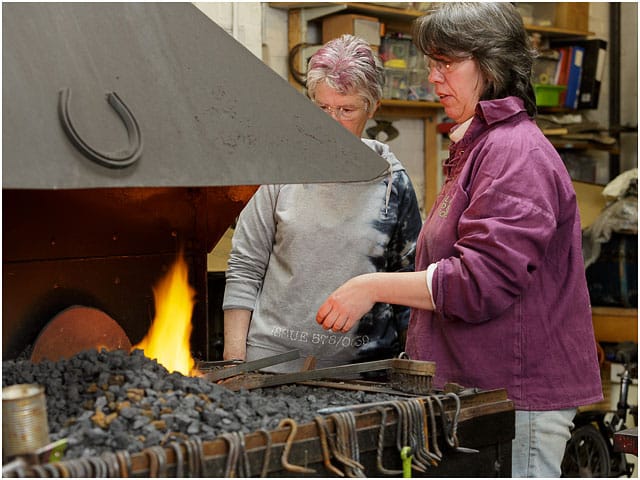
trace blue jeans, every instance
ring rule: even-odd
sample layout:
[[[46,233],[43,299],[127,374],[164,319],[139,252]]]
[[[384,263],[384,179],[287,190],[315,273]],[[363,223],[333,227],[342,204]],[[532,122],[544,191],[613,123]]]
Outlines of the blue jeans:
[[[527,411],[517,410],[515,421],[515,438],[512,443],[512,477],[536,477],[559,478],[561,474],[561,464],[566,444],[570,437],[570,430],[573,426],[573,419],[576,412],[576,408],[563,410],[549,411]]]

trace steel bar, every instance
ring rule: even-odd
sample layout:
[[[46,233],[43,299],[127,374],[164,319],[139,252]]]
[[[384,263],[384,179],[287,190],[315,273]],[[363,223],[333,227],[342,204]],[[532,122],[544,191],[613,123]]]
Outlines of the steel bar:
[[[283,374],[276,374],[249,380],[247,382],[235,387],[249,389],[262,388],[312,380],[327,378],[338,378],[359,373],[388,369],[392,368],[393,364],[393,359],[382,360],[320,369],[307,371]],[[231,370],[239,367],[231,367],[224,370]]]
[[[216,371],[205,374],[205,378],[210,381],[214,382],[241,374],[253,371],[300,358],[300,350],[291,350],[291,351],[247,362],[234,366],[217,370]]]

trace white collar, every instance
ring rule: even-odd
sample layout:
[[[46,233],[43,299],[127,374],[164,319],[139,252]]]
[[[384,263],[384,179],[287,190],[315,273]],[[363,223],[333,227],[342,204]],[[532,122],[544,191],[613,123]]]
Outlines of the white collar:
[[[449,134],[450,139],[454,142],[458,142],[459,140],[463,138],[471,123],[473,119],[473,116],[464,122],[453,127]]]

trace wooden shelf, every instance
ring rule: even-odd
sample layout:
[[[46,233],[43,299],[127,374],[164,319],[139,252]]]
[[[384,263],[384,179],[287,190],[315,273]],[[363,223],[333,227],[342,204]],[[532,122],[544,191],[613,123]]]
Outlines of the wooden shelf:
[[[592,307],[592,317],[596,341],[601,342],[610,342],[615,343],[627,341],[638,342],[638,310],[629,308],[607,307]]]
[[[528,25],[525,24],[525,29],[532,33],[539,33],[545,36],[562,37],[584,37],[596,35],[594,32],[567,29],[563,28]]]
[[[288,47],[290,52],[295,46],[307,41],[307,27],[309,22],[318,22],[328,15],[350,13],[366,15],[378,18],[386,27],[386,31],[410,33],[413,21],[424,15],[424,11],[392,7],[368,2],[269,2],[269,7],[288,10]],[[443,109],[442,105],[438,102],[407,101],[399,100],[383,100],[381,109],[376,113],[376,117],[409,118],[419,118],[424,120],[424,160],[425,180],[424,203],[426,209],[430,208],[437,195],[438,187],[437,182],[440,163],[437,148],[437,117]],[[540,33],[545,36],[562,37],[583,37],[594,34],[590,32],[562,28],[525,25],[527,31]],[[297,89],[302,90],[302,86],[298,85],[290,74],[289,80]]]
[[[387,21],[411,22],[420,17],[426,14],[424,11],[412,9],[398,8],[366,2],[269,2],[269,6],[276,8],[288,10],[295,9],[303,9],[329,7],[337,8],[344,13],[354,13],[374,16]],[[593,32],[553,27],[530,25],[525,25],[526,31],[540,33],[547,36],[564,37],[582,37],[594,35]]]
[[[425,14],[420,10],[396,8],[373,3],[347,2],[269,2],[269,6],[276,8],[289,10],[291,9],[333,7],[338,7],[345,12],[371,15],[386,19],[409,22]]]
[[[603,151],[612,154],[619,155],[619,148],[617,144],[610,145],[600,144],[596,142],[592,142],[583,140],[576,140],[548,137],[552,145],[558,150],[594,150]]]

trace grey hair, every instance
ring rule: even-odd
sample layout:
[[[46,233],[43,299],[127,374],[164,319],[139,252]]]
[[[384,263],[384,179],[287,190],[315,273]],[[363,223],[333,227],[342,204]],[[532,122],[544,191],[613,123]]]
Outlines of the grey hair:
[[[472,57],[477,61],[485,82],[485,88],[480,99],[485,100],[516,96],[522,99],[529,116],[534,117],[537,111],[531,76],[532,67],[536,53],[531,45],[520,14],[512,4],[507,2],[491,3],[447,3],[436,4],[426,15],[416,20],[413,27],[413,40],[416,46],[421,52],[430,57],[439,56],[457,59]]]
[[[306,76],[306,86],[309,97],[314,101],[316,89],[319,83],[323,82],[343,95],[359,95],[365,102],[368,112],[372,111],[375,106],[382,98],[384,81],[384,70],[381,60],[366,41],[353,35],[346,34],[328,42],[319,49],[310,59]]]

